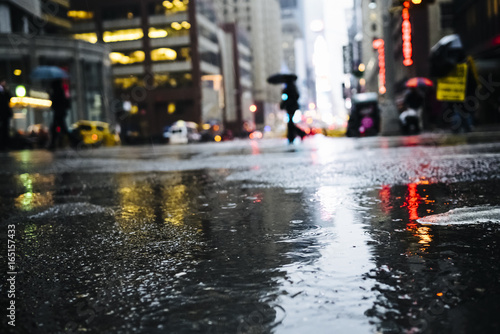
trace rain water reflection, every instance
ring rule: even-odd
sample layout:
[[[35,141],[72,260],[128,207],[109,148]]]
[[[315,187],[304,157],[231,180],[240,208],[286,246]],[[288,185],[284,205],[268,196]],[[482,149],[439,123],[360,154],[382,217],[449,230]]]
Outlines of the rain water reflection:
[[[116,174],[79,174],[2,176],[2,215],[7,216],[10,209],[26,213],[15,221],[19,228],[20,276],[19,317],[31,318],[28,314],[37,314],[33,321],[20,324],[25,331],[52,332],[65,328],[67,333],[80,331],[164,333],[274,333],[335,332],[371,333],[377,330],[386,333],[414,332],[431,328],[436,332],[494,332],[494,323],[487,320],[498,313],[500,292],[498,254],[499,224],[482,224],[454,226],[421,225],[418,218],[468,206],[499,205],[500,196],[496,191],[498,185],[483,182],[446,184],[430,182],[422,178],[411,183],[360,189],[347,186],[325,186],[317,188],[282,188],[227,181],[228,170],[219,169],[187,172]],[[23,202],[27,193],[39,194],[36,202]]]

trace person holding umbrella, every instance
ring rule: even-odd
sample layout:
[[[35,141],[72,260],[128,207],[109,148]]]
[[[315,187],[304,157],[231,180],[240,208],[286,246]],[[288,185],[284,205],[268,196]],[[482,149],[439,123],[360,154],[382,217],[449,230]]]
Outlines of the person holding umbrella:
[[[295,74],[276,74],[271,76],[267,79],[268,83],[275,84],[285,84],[285,87],[282,92],[282,99],[280,104],[280,108],[286,111],[289,117],[287,128],[287,139],[291,145],[297,135],[302,138],[306,135],[304,131],[298,128],[293,121],[293,117],[295,113],[299,108],[298,100],[300,95],[294,81],[298,78]]]
[[[31,79],[36,80],[48,81],[51,82],[51,89],[50,100],[52,101],[53,121],[50,129],[51,137],[48,149],[55,149],[61,134],[68,136],[72,144],[75,144],[77,141],[69,131],[66,122],[67,112],[70,106],[70,101],[66,95],[63,86],[63,79],[67,79],[69,77],[66,71],[59,67],[42,65],[35,68],[30,75]]]
[[[58,141],[61,134],[66,134],[72,141],[72,137],[67,127],[65,119],[67,115],[67,111],[70,106],[70,102],[63,88],[61,79],[53,80],[51,85],[52,91],[50,97],[51,102],[52,100],[53,120],[51,127],[51,141],[48,149],[55,149]]]

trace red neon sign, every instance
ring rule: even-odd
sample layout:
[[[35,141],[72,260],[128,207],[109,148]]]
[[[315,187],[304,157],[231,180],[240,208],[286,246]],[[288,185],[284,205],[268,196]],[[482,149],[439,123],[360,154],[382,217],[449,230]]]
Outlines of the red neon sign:
[[[403,64],[406,66],[410,66],[413,64],[412,55],[412,30],[410,21],[410,17],[409,10],[410,4],[409,0],[404,2],[404,7],[402,11],[402,16],[403,20],[402,25],[402,29],[403,51],[403,58],[404,56]]]
[[[382,39],[378,39],[373,41],[373,47],[378,50],[379,56],[378,58],[379,62],[379,90],[380,94],[385,94],[386,92],[386,72],[385,57],[384,40]]]

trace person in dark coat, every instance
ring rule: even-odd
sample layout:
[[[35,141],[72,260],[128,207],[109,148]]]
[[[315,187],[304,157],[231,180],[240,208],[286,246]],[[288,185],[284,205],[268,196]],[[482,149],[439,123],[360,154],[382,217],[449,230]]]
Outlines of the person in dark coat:
[[[293,121],[293,117],[295,113],[299,108],[298,100],[299,98],[299,94],[296,86],[294,82],[290,81],[286,83],[286,86],[282,93],[286,94],[287,98],[280,103],[280,108],[285,110],[289,116],[287,127],[287,137],[290,144],[292,144],[294,140],[297,135],[301,137],[301,140],[305,136],[305,132],[296,126]]]
[[[69,99],[67,97],[62,85],[62,80],[56,80],[52,82],[52,92],[50,96],[50,100],[52,101],[53,118],[53,122],[51,128],[51,141],[48,149],[54,149],[56,146],[58,141],[61,134],[67,135],[71,140],[71,134],[70,134],[65,121],[67,115],[67,111],[70,105]]]
[[[9,142],[10,119],[12,118],[13,114],[12,110],[10,107],[10,100],[12,96],[9,91],[5,80],[1,80],[0,83],[0,149],[4,150],[8,148]]]

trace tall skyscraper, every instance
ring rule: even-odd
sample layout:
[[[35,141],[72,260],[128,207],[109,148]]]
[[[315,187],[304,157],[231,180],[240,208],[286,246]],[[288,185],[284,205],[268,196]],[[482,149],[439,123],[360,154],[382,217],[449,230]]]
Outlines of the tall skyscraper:
[[[222,21],[229,23],[235,23],[240,28],[246,30],[250,39],[252,58],[253,95],[257,110],[255,118],[257,124],[264,124],[266,116],[271,114],[276,106],[280,99],[280,87],[272,86],[267,83],[267,77],[280,71],[282,60],[281,22],[280,5],[278,0],[215,0],[218,14]]]

